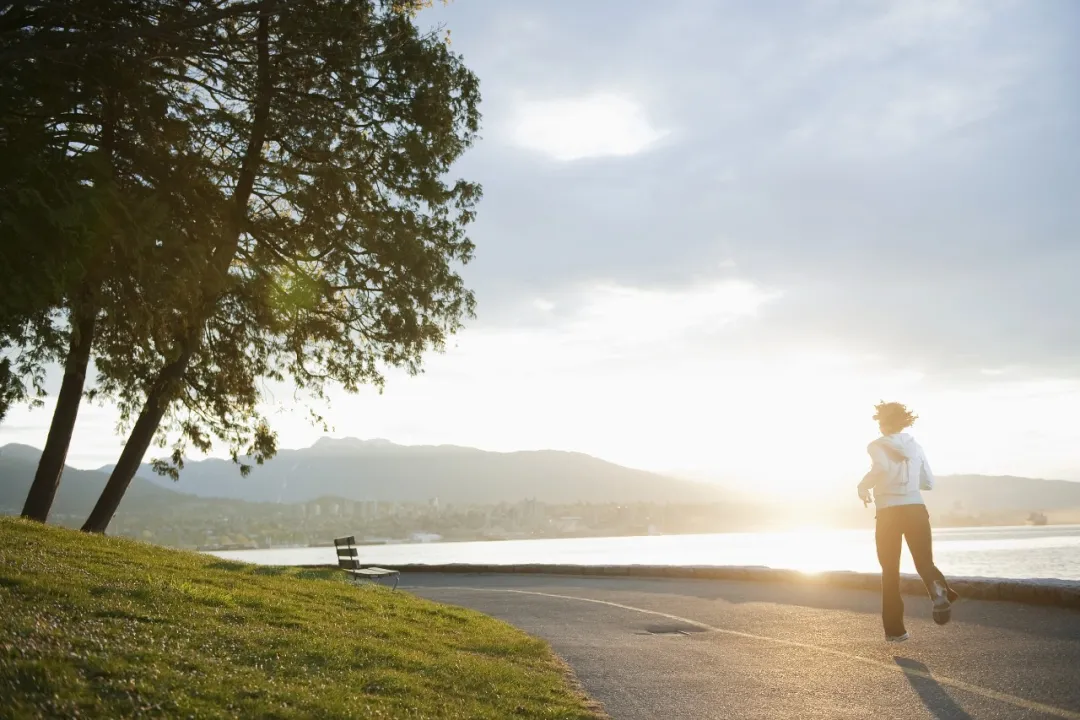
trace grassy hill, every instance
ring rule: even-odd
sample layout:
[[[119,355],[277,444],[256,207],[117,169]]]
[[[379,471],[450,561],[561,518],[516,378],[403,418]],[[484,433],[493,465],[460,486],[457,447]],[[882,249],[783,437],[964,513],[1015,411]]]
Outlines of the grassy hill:
[[[593,718],[597,716],[573,688],[547,646],[502,623],[474,612],[439,605],[380,587],[349,585],[337,572],[258,568],[134,542],[0,518],[0,679],[5,717],[394,718]]]

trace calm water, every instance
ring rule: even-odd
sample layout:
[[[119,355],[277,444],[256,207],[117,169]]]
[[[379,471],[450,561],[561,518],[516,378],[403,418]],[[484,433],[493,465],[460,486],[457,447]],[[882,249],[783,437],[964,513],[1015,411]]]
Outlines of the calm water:
[[[443,563],[512,564],[545,563],[567,564],[746,565],[814,571],[831,570],[878,571],[872,530],[813,531],[782,533],[739,533],[696,535],[440,543],[365,546],[358,549],[361,562],[374,564]],[[942,571],[952,576],[1080,579],[1080,525],[1061,526],[935,529],[935,558]],[[333,547],[222,552],[212,553],[220,557],[270,565],[308,565],[337,563]],[[903,555],[903,571],[915,572],[906,548]]]

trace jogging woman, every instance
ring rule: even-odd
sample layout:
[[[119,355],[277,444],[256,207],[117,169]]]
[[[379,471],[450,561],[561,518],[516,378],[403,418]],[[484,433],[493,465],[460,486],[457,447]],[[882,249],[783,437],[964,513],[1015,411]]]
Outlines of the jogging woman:
[[[924,452],[912,436],[904,432],[918,419],[902,403],[881,403],[875,407],[874,419],[878,422],[881,435],[867,447],[873,465],[858,487],[859,498],[865,503],[874,502],[876,506],[876,548],[882,574],[882,618],[887,642],[903,642],[910,638],[904,626],[904,606],[900,591],[899,571],[902,543],[905,538],[916,568],[933,602],[933,618],[940,625],[947,623],[951,615],[951,605],[958,597],[933,561],[931,527],[921,491],[933,489],[934,478]]]

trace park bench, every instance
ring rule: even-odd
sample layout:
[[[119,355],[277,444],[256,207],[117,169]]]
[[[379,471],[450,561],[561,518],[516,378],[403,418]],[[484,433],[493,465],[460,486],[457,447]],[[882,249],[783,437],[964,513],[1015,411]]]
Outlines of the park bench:
[[[373,582],[380,578],[392,577],[394,581],[393,589],[396,589],[400,575],[399,571],[395,570],[371,566],[363,567],[357,559],[357,550],[354,546],[356,541],[353,535],[348,537],[336,538],[334,542],[337,554],[338,564],[353,580],[361,580],[366,579]]]

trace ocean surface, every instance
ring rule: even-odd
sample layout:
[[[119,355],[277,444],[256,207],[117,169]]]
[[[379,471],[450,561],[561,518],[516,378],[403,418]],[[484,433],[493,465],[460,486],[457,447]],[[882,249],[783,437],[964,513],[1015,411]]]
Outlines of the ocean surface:
[[[709,534],[629,537],[406,544],[362,546],[357,549],[362,563],[391,565],[414,563],[432,564],[461,563],[500,565],[539,563],[590,565],[646,564],[651,565],[736,565],[794,569],[809,572],[831,570],[878,571],[872,530],[808,530],[788,532]],[[950,528],[934,530],[935,561],[945,574],[955,576],[1016,578],[1054,578],[1080,581],[1080,525],[1032,527]],[[266,565],[303,565],[336,564],[334,547],[213,552],[219,557]],[[902,570],[913,574],[915,568],[905,547],[902,558]]]

